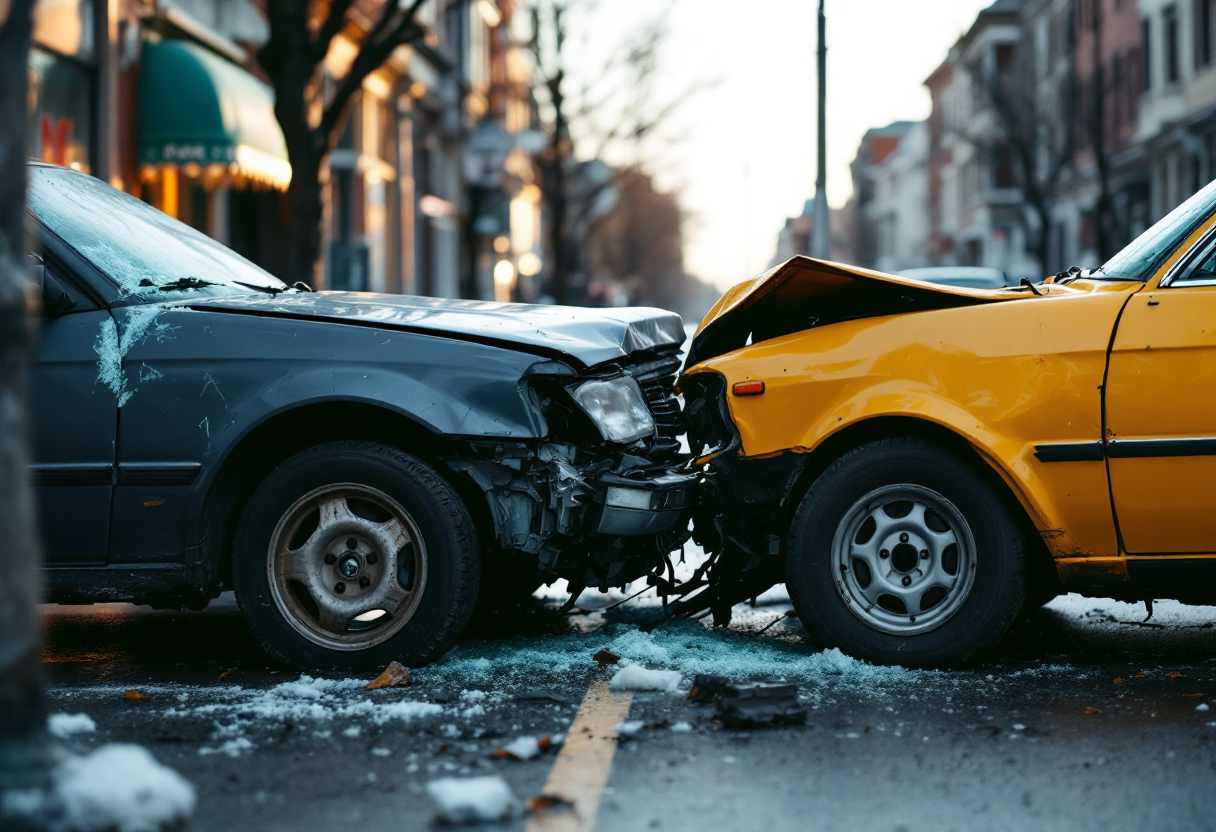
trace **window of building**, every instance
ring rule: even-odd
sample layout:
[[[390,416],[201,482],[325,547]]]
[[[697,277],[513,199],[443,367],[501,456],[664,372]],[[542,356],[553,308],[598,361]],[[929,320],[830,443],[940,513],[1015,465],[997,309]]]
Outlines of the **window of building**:
[[[93,0],[38,0],[33,9],[32,45],[29,56],[29,116],[26,152],[33,158],[87,172],[91,170],[92,158],[95,84],[94,55],[94,18],[96,11]]]
[[[1007,142],[1002,142],[993,149],[993,184],[995,188],[1004,189],[1016,187],[1016,176],[1014,166],[1014,158],[1011,146]]]
[[[1213,0],[1193,0],[1193,23],[1195,66],[1201,68],[1210,65],[1212,61],[1212,8]]]
[[[1141,57],[1141,81],[1142,91],[1146,92],[1151,89],[1153,76],[1151,60],[1153,53],[1151,46],[1152,27],[1150,19],[1146,18],[1141,20],[1141,44],[1142,48]]]
[[[32,158],[90,173],[93,111],[93,78],[89,69],[68,59],[38,48],[30,50],[30,111],[27,149]]]
[[[1177,5],[1170,5],[1165,7],[1162,14],[1164,42],[1163,47],[1163,54],[1165,66],[1165,83],[1170,84],[1180,81],[1179,26]]]

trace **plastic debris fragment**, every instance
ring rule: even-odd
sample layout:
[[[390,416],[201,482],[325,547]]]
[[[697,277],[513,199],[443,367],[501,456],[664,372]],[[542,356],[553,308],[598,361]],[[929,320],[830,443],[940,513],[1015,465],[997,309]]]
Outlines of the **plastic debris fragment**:
[[[620,657],[610,651],[606,648],[602,648],[591,658],[602,668],[619,663]]]
[[[729,682],[726,677],[713,674],[697,674],[694,679],[693,686],[687,698],[691,702],[701,704],[713,701]]]
[[[754,728],[804,723],[806,718],[806,709],[799,704],[796,685],[783,681],[765,681],[761,682],[734,682],[724,686],[716,701],[716,714],[729,728]]]
[[[365,690],[373,690],[410,685],[412,681],[411,671],[396,661],[392,661],[378,677],[366,685]]]

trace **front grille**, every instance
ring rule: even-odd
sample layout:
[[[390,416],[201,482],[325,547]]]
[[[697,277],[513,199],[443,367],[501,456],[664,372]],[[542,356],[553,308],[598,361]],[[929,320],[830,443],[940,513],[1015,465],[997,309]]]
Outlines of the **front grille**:
[[[650,412],[656,424],[658,440],[655,449],[655,453],[672,454],[678,452],[680,446],[677,438],[685,432],[682,413],[674,391],[675,382],[681,363],[678,355],[674,354],[639,364],[631,369],[631,373],[645,395]]]

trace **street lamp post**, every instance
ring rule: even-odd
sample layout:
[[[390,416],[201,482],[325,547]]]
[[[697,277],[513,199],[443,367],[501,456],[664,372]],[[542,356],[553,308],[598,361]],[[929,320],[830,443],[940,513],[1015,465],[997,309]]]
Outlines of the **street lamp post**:
[[[829,259],[831,254],[831,244],[830,219],[826,193],[826,43],[825,39],[826,23],[824,5],[826,0],[819,0],[818,9],[818,52],[817,163],[816,190],[813,209],[811,255],[819,259]]]

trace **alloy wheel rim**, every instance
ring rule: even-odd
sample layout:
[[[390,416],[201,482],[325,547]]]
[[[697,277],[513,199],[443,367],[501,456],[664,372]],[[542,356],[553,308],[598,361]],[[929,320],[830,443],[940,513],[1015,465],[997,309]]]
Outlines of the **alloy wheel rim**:
[[[855,502],[838,525],[833,542],[833,581],[848,610],[870,627],[884,633],[907,636],[928,632],[944,624],[963,606],[973,587],[976,569],[976,548],[970,528],[962,514],[947,498],[928,488],[911,484],[899,484],[876,489]]]
[[[313,643],[332,650],[351,651],[367,649],[381,643],[398,633],[415,613],[426,587],[427,558],[424,540],[412,516],[387,494],[369,486],[349,482],[323,486],[301,497],[282,515],[270,539],[267,561],[267,573],[274,604],[292,628]]]

